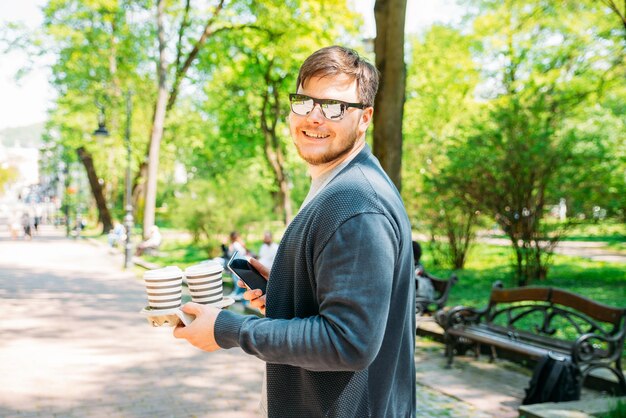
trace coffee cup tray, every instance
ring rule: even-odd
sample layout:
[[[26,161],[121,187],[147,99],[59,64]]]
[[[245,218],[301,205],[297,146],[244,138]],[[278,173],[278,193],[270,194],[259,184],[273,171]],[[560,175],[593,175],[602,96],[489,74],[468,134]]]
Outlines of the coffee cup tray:
[[[145,307],[139,313],[146,318],[148,323],[155,327],[167,326],[174,327],[182,323],[186,326],[190,325],[195,318],[195,316],[185,313],[180,308],[164,309],[154,309],[149,307]]]
[[[174,327],[182,323],[183,325],[188,326],[195,318],[195,316],[183,312],[180,307],[169,309],[156,309],[146,306],[139,313],[146,318],[148,323],[155,327],[167,326]],[[210,305],[219,308],[225,308],[235,303],[235,300],[229,297],[224,297],[221,301]]]

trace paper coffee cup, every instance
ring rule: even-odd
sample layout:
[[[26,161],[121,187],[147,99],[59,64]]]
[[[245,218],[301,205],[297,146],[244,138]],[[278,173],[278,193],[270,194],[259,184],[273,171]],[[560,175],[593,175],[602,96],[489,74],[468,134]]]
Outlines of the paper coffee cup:
[[[223,268],[220,263],[211,261],[190,266],[185,269],[185,275],[188,286],[189,292],[193,302],[210,305],[213,304],[219,304],[223,299],[223,287],[222,276]]]
[[[183,273],[181,269],[175,266],[169,266],[164,268],[151,270],[146,271],[143,276],[148,298],[149,306],[153,309],[161,310],[177,308],[181,306]]]

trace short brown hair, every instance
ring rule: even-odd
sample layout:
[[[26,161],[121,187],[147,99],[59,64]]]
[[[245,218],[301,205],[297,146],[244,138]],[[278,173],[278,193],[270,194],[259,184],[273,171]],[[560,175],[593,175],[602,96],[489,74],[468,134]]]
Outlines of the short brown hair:
[[[300,68],[296,88],[297,89],[312,77],[320,77],[333,76],[341,74],[345,74],[353,78],[357,81],[357,92],[359,100],[367,106],[373,106],[379,83],[379,73],[375,66],[364,59],[354,50],[335,45],[323,48],[315,52],[306,59]]]

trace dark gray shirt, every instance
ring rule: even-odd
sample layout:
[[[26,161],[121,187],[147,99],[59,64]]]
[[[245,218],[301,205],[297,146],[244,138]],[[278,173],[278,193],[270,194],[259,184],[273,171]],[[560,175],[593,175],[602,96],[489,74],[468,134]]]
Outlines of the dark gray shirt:
[[[245,351],[267,362],[268,413],[270,417],[409,417],[415,415],[415,376],[414,361],[415,327],[414,306],[415,294],[410,225],[399,194],[366,146],[346,167],[303,208],[286,230],[271,272],[266,299],[266,318],[244,316],[228,311],[219,313],[215,327],[216,342],[223,348],[239,346]]]

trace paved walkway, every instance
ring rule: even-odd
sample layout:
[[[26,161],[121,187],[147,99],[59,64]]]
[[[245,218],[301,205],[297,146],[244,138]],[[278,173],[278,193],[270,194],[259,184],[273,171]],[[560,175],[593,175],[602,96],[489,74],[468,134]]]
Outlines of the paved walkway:
[[[608,247],[605,242],[573,241],[560,241],[553,251],[558,254],[586,258],[595,261],[601,261],[613,263],[619,263],[626,264],[626,254],[615,251]],[[482,237],[477,239],[482,242],[494,245],[507,246],[511,246],[510,239]]]
[[[602,261],[612,263],[617,263],[626,264],[626,254],[615,250],[607,246],[607,242],[577,241],[560,241],[554,249],[554,253],[570,256],[580,257],[596,261]],[[511,240],[507,238],[493,238],[483,233],[479,233],[476,239],[477,242],[493,245],[511,247]],[[413,238],[421,242],[426,242],[430,241],[430,237],[423,234],[414,234]]]
[[[3,312],[0,324],[0,417],[193,417],[256,417],[263,366],[261,361],[235,348],[208,355],[171,336],[171,328],[153,328],[137,313],[145,304],[144,288],[133,274],[122,272],[122,258],[108,254],[107,250],[81,241],[67,240],[49,227],[31,241],[11,241],[0,231],[0,299]]]
[[[31,241],[11,241],[6,231],[0,230],[0,304],[3,310],[0,322],[0,417],[165,417],[244,418],[257,416],[264,363],[235,349],[206,354],[173,337],[170,328],[153,328],[137,313],[145,304],[144,288],[136,274],[122,271],[122,255],[111,254],[103,245],[66,239],[60,231],[44,226],[42,233]],[[418,417],[513,417],[529,376],[483,362],[472,362],[459,358],[451,370],[443,369],[442,345],[419,340],[416,353]]]

